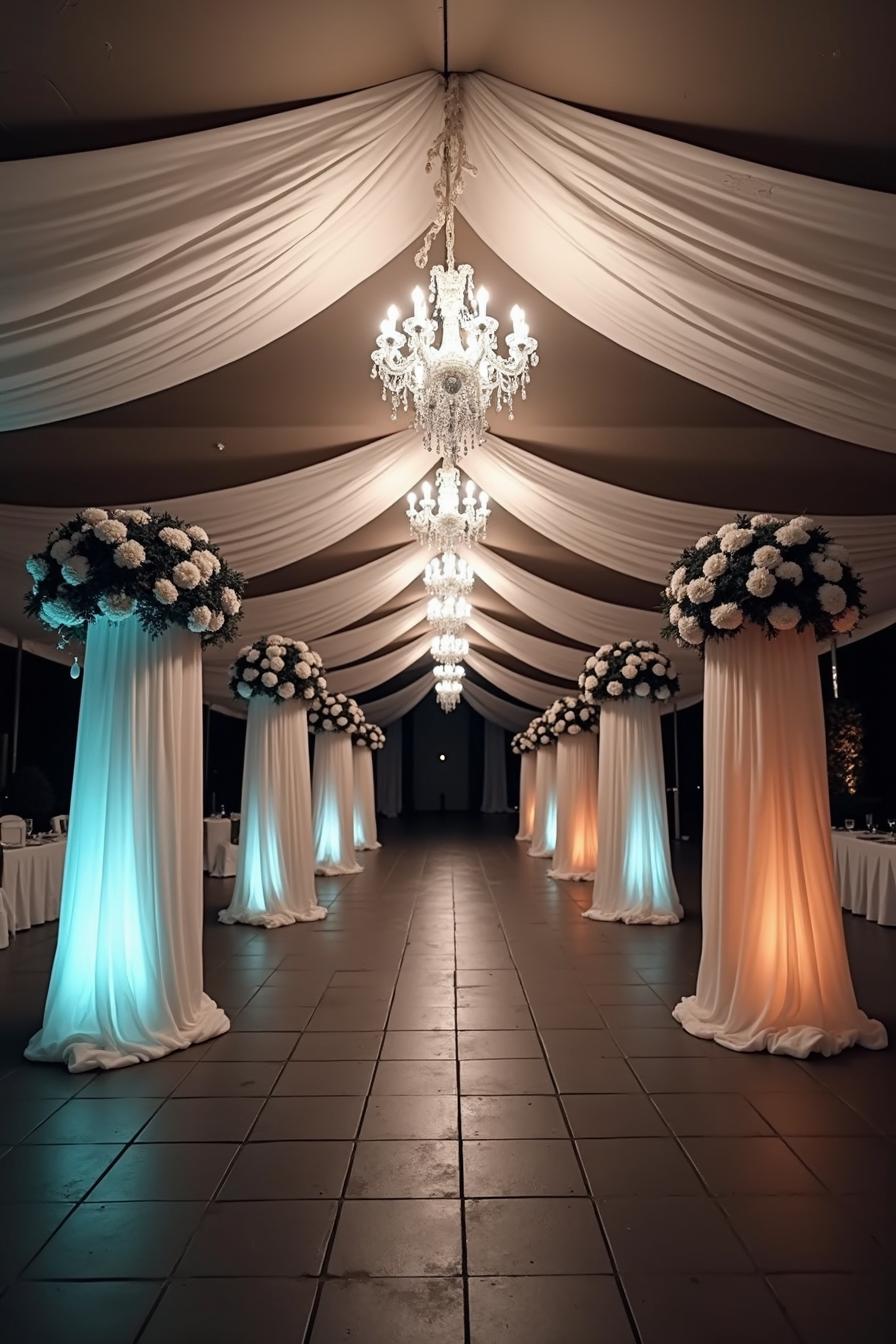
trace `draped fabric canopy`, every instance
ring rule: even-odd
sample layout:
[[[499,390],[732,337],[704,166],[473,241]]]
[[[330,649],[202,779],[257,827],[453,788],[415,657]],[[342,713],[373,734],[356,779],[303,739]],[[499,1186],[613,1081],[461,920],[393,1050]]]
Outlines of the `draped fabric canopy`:
[[[0,164],[0,392],[3,428],[45,424],[141,398],[149,416],[177,384],[221,389],[209,371],[274,356],[287,332],[338,330],[341,383],[314,349],[291,372],[306,390],[320,379],[338,402],[340,387],[366,381],[364,361],[387,300],[379,270],[421,234],[433,208],[423,163],[441,120],[442,80],[424,73],[271,116],[141,144]],[[888,195],[763,167],[609,120],[484,74],[461,79],[469,154],[479,174],[467,180],[459,207],[478,235],[518,272],[496,279],[512,297],[519,276],[567,311],[588,327],[663,369],[662,396],[700,384],[695,437],[713,412],[719,459],[738,454],[726,423],[773,435],[764,415],[729,406],[718,394],[845,442],[836,444],[805,433],[807,461],[814,446],[847,465],[845,479],[890,480],[875,460],[896,449],[893,374],[896,208]],[[735,491],[704,478],[685,452],[673,484],[657,484],[646,449],[614,463],[604,424],[582,430],[571,466],[572,433],[559,423],[535,433],[525,419],[551,369],[575,368],[568,349],[543,341],[541,365],[513,426],[492,420],[526,444],[490,433],[463,467],[495,503],[488,544],[470,554],[477,574],[466,699],[489,722],[511,732],[574,682],[589,650],[610,639],[659,638],[658,590],[680,548],[741,510],[816,513],[864,573],[873,625],[886,624],[896,611],[896,496],[869,486],[862,507],[829,511],[838,493],[808,471],[798,487],[780,485],[768,453]],[[240,639],[253,639],[277,629],[305,638],[321,652],[334,689],[367,696],[371,720],[394,724],[432,687],[421,573],[428,553],[407,539],[400,500],[434,465],[414,430],[343,427],[319,438],[310,412],[303,442],[315,445],[311,462],[286,449],[275,459],[213,455],[199,490],[172,470],[154,476],[150,502],[129,484],[140,441],[123,434],[118,464],[100,498],[82,491],[76,462],[26,503],[0,503],[0,638],[41,634],[21,616],[22,558],[79,505],[154,502],[206,527],[227,557],[251,579]],[[224,705],[231,649],[205,656],[205,698]],[[690,649],[677,654],[685,703],[702,690],[701,661]],[[356,287],[364,291],[363,330],[336,320]],[[54,431],[76,437],[109,422],[108,413]],[[40,458],[45,431],[35,427],[25,438]],[[213,399],[195,424],[217,423]],[[560,390],[581,384],[582,365]],[[409,264],[401,284],[421,279]]]

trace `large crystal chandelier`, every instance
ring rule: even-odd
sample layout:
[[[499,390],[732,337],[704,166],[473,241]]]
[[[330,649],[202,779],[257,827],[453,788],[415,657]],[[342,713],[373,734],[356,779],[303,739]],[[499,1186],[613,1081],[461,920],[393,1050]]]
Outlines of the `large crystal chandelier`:
[[[437,496],[433,498],[430,481],[424,481],[419,505],[415,492],[409,493],[407,514],[412,534],[421,544],[440,551],[452,551],[461,544],[472,545],[485,537],[488,518],[490,514],[488,494],[482,492],[476,497],[474,483],[468,478],[463,501],[460,494],[460,474],[456,466],[449,464],[438,467],[436,474]]]
[[[458,662],[469,654],[469,644],[468,640],[451,633],[441,633],[434,637],[431,644],[431,656],[440,663],[451,662]]]
[[[436,694],[437,702],[442,710],[447,713],[455,710],[461,699],[462,687],[460,680],[443,679],[436,682]]]
[[[446,264],[431,267],[429,294],[432,316],[421,288],[413,290],[414,315],[401,321],[398,307],[390,305],[372,353],[371,378],[381,378],[383,400],[391,399],[393,419],[413,401],[416,427],[422,432],[424,445],[453,466],[458,457],[483,441],[488,425],[485,415],[493,400],[497,411],[506,406],[509,420],[513,418],[513,401],[517,393],[525,400],[531,367],[538,365],[537,343],[530,335],[523,310],[516,305],[511,309],[512,332],[506,336],[507,355],[499,354],[498,321],[487,314],[488,292],[483,288],[475,289],[472,265],[454,266],[455,206],[462,189],[464,172],[476,172],[466,157],[459,81],[452,75],[447,84],[444,126],[428,154],[427,172],[441,159],[440,179],[435,187],[437,214],[414,261],[422,270],[427,264],[431,245],[441,228],[445,228]]]

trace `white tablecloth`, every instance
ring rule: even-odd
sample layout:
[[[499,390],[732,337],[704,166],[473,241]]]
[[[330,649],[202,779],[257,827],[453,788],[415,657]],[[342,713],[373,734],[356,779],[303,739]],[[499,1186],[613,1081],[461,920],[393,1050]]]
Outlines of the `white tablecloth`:
[[[896,845],[861,838],[858,834],[835,831],[833,835],[833,846],[842,908],[882,925],[896,926]]]
[[[204,819],[204,869],[210,873],[213,868],[219,846],[223,844],[229,844],[231,835],[231,819],[227,817],[209,817]]]
[[[3,912],[0,916],[0,948],[8,945],[9,935],[58,918],[59,913],[66,845],[63,838],[48,843],[3,851],[2,905]]]

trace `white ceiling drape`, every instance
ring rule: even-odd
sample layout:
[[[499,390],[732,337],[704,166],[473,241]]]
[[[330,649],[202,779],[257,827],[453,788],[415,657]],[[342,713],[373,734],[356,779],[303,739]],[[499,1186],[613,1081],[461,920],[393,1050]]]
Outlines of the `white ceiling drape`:
[[[552,642],[508,626],[474,608],[468,624],[471,629],[489,643],[545,674],[568,680],[575,680],[581,671],[588,654],[577,648]]]
[[[409,632],[425,618],[426,602],[422,600],[378,619],[342,632],[316,639],[314,645],[326,668],[338,668],[375,655],[385,646],[393,643]]]
[[[467,149],[479,175],[467,181],[459,209],[481,238],[515,270],[561,307],[614,342],[684,376],[776,416],[820,432],[886,451],[896,451],[896,197],[756,165],[609,120],[484,74],[463,77]]]
[[[488,721],[512,733],[522,731],[528,724],[533,716],[530,711],[511,704],[475,683],[467,682],[464,687],[463,697],[474,711]]]
[[[362,704],[365,715],[369,721],[384,727],[407,715],[434,687],[434,678],[429,670],[407,686],[380,698]]]
[[[331,691],[357,695],[386,683],[429,653],[432,635],[428,630],[416,639],[401,647],[375,658],[371,658],[350,667],[327,671],[328,686]]]
[[[137,398],[201,375],[258,349],[308,320],[389,261],[423,231],[432,213],[431,183],[420,168],[442,121],[442,80],[426,73],[291,111],[188,135],[82,153],[5,163],[0,168],[0,392],[5,428],[55,421]]]
[[[571,688],[560,684],[542,682],[511,670],[472,649],[465,658],[467,665],[490,683],[522,703],[531,705],[536,708],[544,708],[561,695],[569,693]]]

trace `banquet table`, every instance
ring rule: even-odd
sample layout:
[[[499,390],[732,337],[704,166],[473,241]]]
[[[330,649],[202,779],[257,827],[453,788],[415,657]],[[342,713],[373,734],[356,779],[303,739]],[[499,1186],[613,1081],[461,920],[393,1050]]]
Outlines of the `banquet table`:
[[[8,945],[10,935],[28,929],[33,926],[58,919],[66,848],[65,837],[56,839],[30,843],[23,847],[4,849],[0,922],[0,949]]]
[[[878,837],[869,837],[861,832],[833,831],[833,846],[841,903],[844,909],[881,925],[896,926],[896,845]]]
[[[230,843],[231,835],[231,817],[212,816],[204,819],[204,868],[208,873],[213,870],[219,847]]]

